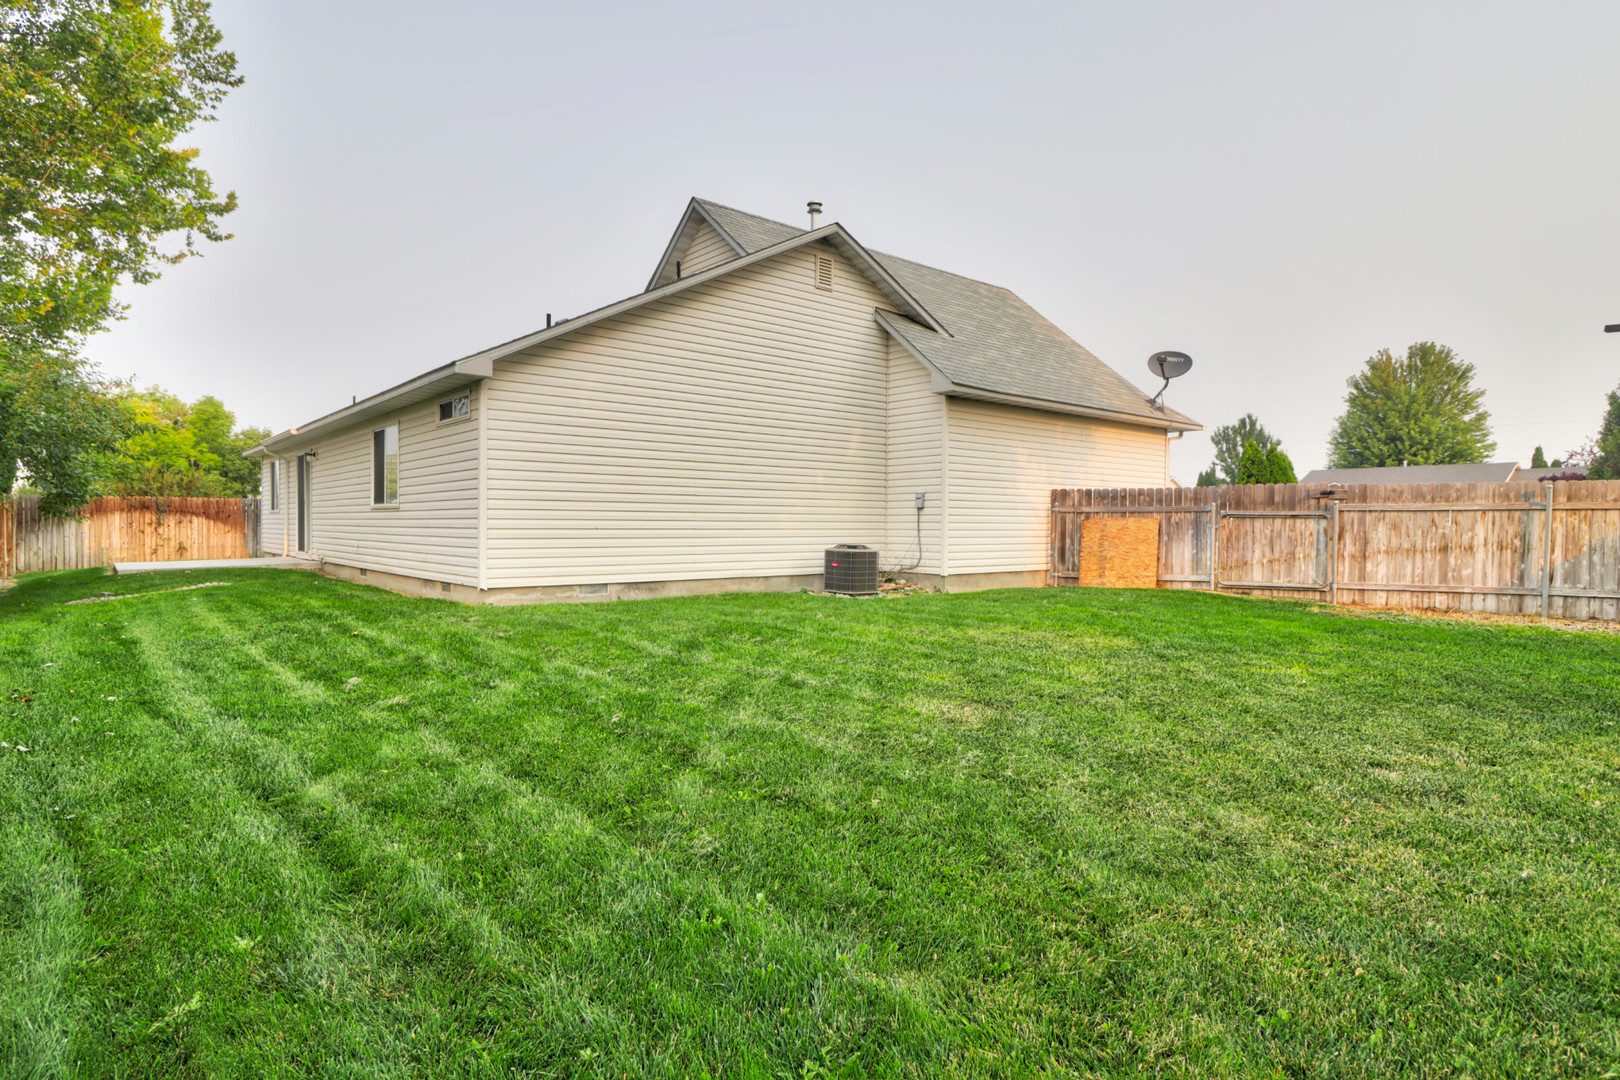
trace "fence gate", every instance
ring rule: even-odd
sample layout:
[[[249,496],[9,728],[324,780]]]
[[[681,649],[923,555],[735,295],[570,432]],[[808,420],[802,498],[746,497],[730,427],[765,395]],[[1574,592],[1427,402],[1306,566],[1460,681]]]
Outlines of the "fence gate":
[[[1214,579],[1215,588],[1323,592],[1333,593],[1336,577],[1337,504],[1326,510],[1224,510],[1217,504],[1212,517],[1215,550],[1229,552],[1226,564],[1217,564]]]

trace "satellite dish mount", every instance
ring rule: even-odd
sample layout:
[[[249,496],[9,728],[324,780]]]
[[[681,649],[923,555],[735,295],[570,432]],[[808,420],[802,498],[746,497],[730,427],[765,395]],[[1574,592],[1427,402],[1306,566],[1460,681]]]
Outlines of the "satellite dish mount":
[[[1162,408],[1162,397],[1171,380],[1186,373],[1192,367],[1192,358],[1185,353],[1177,351],[1160,351],[1152,355],[1147,362],[1149,370],[1164,380],[1163,385],[1150,401],[1150,405],[1156,408]]]

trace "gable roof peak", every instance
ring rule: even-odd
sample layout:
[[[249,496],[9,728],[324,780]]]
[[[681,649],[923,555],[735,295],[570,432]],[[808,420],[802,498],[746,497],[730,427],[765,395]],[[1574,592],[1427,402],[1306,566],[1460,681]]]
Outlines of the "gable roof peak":
[[[668,284],[679,276],[676,264],[682,261],[705,224],[715,230],[740,257],[805,234],[807,230],[749,213],[720,203],[694,196],[689,201],[663,254],[646,286],[650,290]]]
[[[693,197],[682,225],[697,214],[748,257],[770,249],[783,250],[814,239],[825,239],[888,297],[900,314],[908,317],[905,324],[879,316],[888,331],[957,393],[977,392],[1025,402],[1084,408],[1088,413],[1182,430],[1197,429],[1200,425],[1175,409],[1155,406],[1144,392],[1050,322],[1008,288],[864,248],[836,221],[813,232],[708,200]],[[673,261],[659,267],[665,284],[674,279]]]

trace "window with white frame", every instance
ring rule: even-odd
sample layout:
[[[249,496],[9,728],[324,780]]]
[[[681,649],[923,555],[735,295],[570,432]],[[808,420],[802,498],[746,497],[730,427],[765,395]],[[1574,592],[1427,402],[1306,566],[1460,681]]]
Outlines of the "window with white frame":
[[[269,510],[274,511],[280,510],[281,464],[279,460],[271,459],[268,464],[268,484]]]
[[[399,436],[398,425],[394,424],[384,428],[373,430],[373,505],[396,505],[398,501],[398,478]]]
[[[462,394],[452,399],[439,403],[439,421],[443,422],[469,416],[470,394]]]

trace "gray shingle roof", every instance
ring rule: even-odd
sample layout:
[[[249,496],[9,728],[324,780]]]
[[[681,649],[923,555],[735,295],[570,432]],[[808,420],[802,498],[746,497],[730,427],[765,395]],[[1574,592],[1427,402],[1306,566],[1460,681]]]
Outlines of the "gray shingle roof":
[[[723,229],[749,252],[754,252],[795,237],[806,230],[751,214],[702,199],[695,199]]]
[[[1152,408],[1149,396],[1072,339],[1010,290],[874,251],[870,254],[947,329],[949,337],[905,319],[892,319],[888,324],[905,345],[959,386],[997,394],[1133,416],[1195,428],[1196,422],[1175,410]],[[696,200],[717,224],[750,253],[801,235],[805,230],[704,200]]]
[[[1512,479],[1519,466],[1514,462],[1494,462],[1492,463],[1329,469],[1312,470],[1301,479],[1302,484],[1409,484],[1505,482]]]

